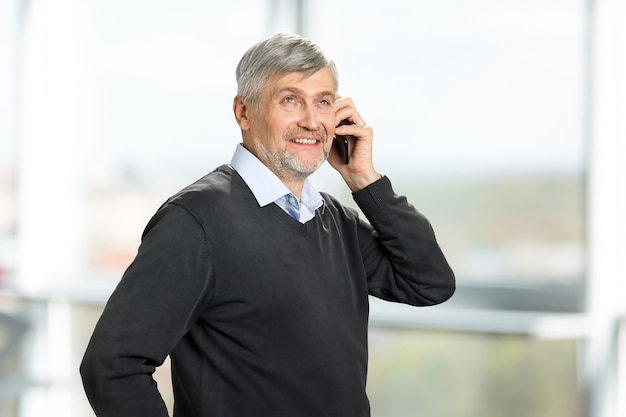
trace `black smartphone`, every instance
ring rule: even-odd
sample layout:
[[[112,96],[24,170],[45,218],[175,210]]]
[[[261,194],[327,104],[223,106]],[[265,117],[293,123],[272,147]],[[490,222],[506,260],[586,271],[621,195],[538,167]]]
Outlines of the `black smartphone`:
[[[349,163],[349,135],[336,135],[335,140],[341,155],[342,155],[344,165]],[[338,126],[354,124],[350,121],[345,119],[340,122]]]

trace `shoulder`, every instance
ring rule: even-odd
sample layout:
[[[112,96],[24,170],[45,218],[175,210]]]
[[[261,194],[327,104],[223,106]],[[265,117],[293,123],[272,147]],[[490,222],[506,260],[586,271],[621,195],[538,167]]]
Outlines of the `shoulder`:
[[[222,165],[191,184],[187,186],[169,198],[167,202],[171,202],[192,201],[205,195],[225,193],[230,187],[234,177],[236,175],[233,169],[227,165]]]
[[[198,209],[205,210],[211,206],[229,203],[234,196],[249,193],[245,184],[239,175],[228,165],[223,165],[184,188],[172,196],[165,202],[164,206],[173,204],[178,205],[193,211]]]
[[[240,176],[229,165],[223,165],[187,186],[167,199],[157,210],[157,214],[168,215],[172,213],[186,213],[196,219],[199,223],[204,223],[203,219],[216,215],[222,216],[228,212],[228,208],[236,204],[233,199],[242,198],[247,194],[251,194]]]

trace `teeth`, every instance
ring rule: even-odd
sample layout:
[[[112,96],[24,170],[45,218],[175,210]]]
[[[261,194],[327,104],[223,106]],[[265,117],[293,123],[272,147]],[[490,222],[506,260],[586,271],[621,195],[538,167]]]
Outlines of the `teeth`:
[[[295,138],[297,139],[293,139],[293,143],[294,142],[307,145],[312,145],[316,143],[318,141],[314,139],[299,138]]]

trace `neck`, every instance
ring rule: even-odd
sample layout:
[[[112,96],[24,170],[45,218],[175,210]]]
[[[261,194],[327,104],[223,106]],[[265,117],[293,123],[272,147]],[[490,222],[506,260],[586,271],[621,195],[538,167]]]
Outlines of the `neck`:
[[[302,190],[304,185],[304,180],[288,180],[284,178],[281,178],[281,180],[287,187],[294,196],[299,200],[301,199]]]

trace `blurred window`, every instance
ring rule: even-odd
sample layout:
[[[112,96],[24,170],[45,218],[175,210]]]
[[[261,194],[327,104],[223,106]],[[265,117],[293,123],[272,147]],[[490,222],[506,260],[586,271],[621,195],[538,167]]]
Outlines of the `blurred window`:
[[[419,415],[434,417],[472,416],[493,417],[522,417],[531,416],[568,417],[584,415],[581,390],[578,384],[577,363],[577,343],[573,340],[540,340],[518,335],[492,335],[488,334],[375,328],[370,330],[370,359],[368,373],[368,393],[371,403],[373,416],[398,417],[412,417]]]

